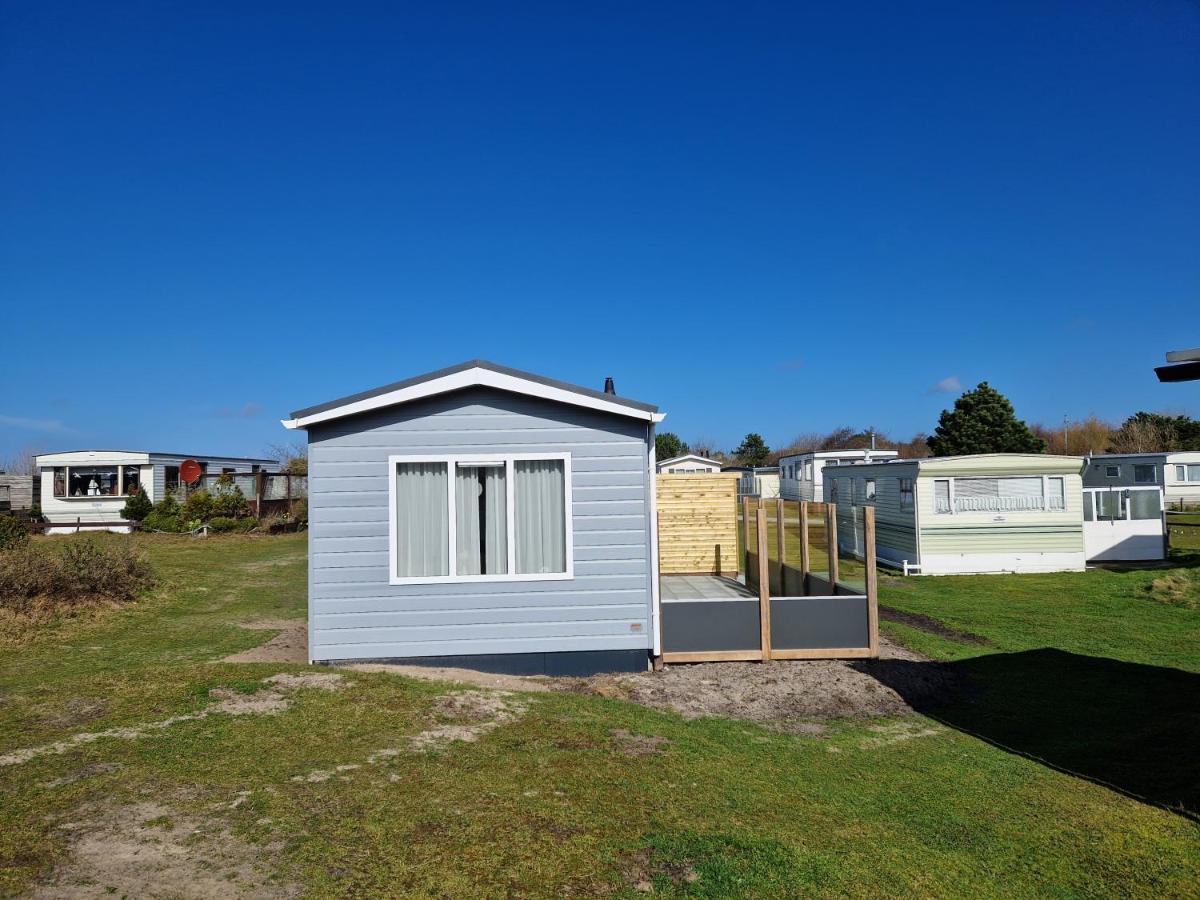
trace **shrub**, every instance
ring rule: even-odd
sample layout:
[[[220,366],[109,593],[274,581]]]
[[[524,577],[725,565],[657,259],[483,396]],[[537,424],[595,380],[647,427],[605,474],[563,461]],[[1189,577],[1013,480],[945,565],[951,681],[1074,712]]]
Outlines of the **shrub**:
[[[122,518],[128,521],[142,521],[154,510],[154,506],[143,489],[139,486],[130,494],[121,511]]]
[[[275,515],[270,515],[259,518],[258,531],[268,534],[276,534],[294,530],[294,524],[290,519],[285,516]]]
[[[143,529],[149,531],[157,531],[171,533],[178,533],[183,531],[182,523],[178,514],[165,513],[155,508],[141,522]]]
[[[259,522],[256,518],[252,517],[235,518],[226,516],[216,516],[208,521],[208,528],[217,533],[245,533],[258,526]]]
[[[126,544],[105,546],[89,538],[67,540],[58,546],[27,543],[0,555],[0,606],[20,612],[28,610],[38,598],[45,598],[59,606],[68,606],[91,600],[129,601],[155,583],[155,575],[139,554]]]
[[[14,516],[8,515],[0,515],[0,552],[27,544],[29,539],[29,528],[24,522]]]
[[[207,489],[200,489],[188,494],[181,511],[181,518],[188,523],[195,522],[201,524],[209,520],[213,515],[213,498]]]
[[[211,508],[213,516],[219,517],[236,518],[246,517],[250,514],[249,504],[240,488],[234,484],[219,482],[216,494],[212,498]]]
[[[30,521],[37,523],[42,522],[43,518],[42,512],[40,504],[35,502],[30,505],[29,514]]]
[[[308,525],[308,503],[306,498],[301,498],[293,501],[290,513],[290,518],[299,525],[304,526]]]

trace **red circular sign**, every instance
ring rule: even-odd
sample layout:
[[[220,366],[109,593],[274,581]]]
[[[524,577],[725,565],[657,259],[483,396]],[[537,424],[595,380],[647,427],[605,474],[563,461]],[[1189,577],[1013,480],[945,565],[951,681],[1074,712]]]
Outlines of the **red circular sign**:
[[[188,484],[193,484],[197,482],[203,473],[203,470],[199,463],[192,459],[188,459],[181,463],[179,471],[181,479]]]

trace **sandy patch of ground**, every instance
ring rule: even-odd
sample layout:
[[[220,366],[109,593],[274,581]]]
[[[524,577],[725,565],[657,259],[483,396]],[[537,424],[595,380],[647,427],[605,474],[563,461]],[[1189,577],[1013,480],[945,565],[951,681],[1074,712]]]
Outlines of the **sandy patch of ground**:
[[[329,769],[320,769],[291,777],[293,782],[322,783],[332,780],[349,781],[357,770],[378,766],[407,753],[417,753],[447,749],[454,742],[473,742],[504,724],[516,720],[527,712],[528,706],[509,692],[477,691],[466,691],[443,695],[437,698],[431,713],[437,724],[407,739],[405,748],[389,747],[379,749],[369,754],[362,763],[344,763]],[[399,776],[392,772],[388,777],[395,781]],[[644,740],[658,741],[663,739],[651,738]]]
[[[102,698],[77,697],[69,700],[60,706],[37,717],[40,722],[59,728],[70,728],[101,717],[107,712],[108,704],[106,700]]]
[[[259,662],[280,663],[308,663],[308,643],[307,622],[303,620],[269,620],[250,623],[240,623],[240,627],[250,630],[278,630],[279,633],[260,646],[227,656],[220,661],[231,663],[255,663]]]
[[[626,755],[637,757],[651,756],[663,753],[672,742],[665,737],[634,734],[625,729],[613,729],[609,731],[613,740]]]
[[[86,809],[82,820],[61,826],[70,833],[67,856],[47,881],[30,892],[36,898],[121,897],[176,898],[218,898],[241,897],[272,898],[299,896],[302,888],[273,879],[266,864],[279,848],[253,846],[233,836],[222,824],[181,814],[163,805],[148,802],[126,806],[106,805]]]
[[[925,661],[927,665],[906,667],[900,676],[889,670],[889,681],[894,685],[898,676],[906,682],[897,689],[872,676],[876,661],[811,661],[725,662],[667,666],[660,672],[602,675],[586,679],[561,679],[560,688],[632,701],[649,707],[673,711],[687,718],[714,716],[759,722],[779,730],[804,734],[819,734],[822,728],[815,720],[855,716],[891,716],[912,713],[911,700],[946,696],[958,683],[943,667],[885,640],[881,640],[881,660]]]
[[[525,676],[489,673],[464,668],[393,664],[372,664],[365,663],[348,665],[340,667],[361,671],[389,673],[431,681],[464,683],[491,690],[537,692],[553,690],[552,680],[544,676]]]
[[[522,716],[527,710],[527,706],[508,692],[476,691],[468,691],[444,695],[438,698],[433,711],[438,718],[447,720],[410,738],[408,743],[411,750],[420,751],[442,749],[455,741],[472,742],[502,725]]]
[[[211,689],[209,695],[215,702],[194,713],[187,713],[152,722],[94,732],[78,733],[64,740],[45,745],[15,751],[0,756],[0,766],[19,765],[41,756],[62,754],[77,746],[105,739],[135,740],[184,722],[200,720],[214,714],[223,714],[232,716],[273,714],[287,709],[292,701],[286,694],[303,689],[333,690],[341,686],[343,676],[333,673],[307,673],[299,674],[281,673],[263,681],[269,686],[249,694],[222,687]]]

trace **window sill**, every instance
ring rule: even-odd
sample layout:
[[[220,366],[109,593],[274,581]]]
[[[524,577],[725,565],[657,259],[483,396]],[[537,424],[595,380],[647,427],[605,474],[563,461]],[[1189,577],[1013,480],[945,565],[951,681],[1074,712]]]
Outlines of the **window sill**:
[[[437,584],[480,584],[551,581],[564,581],[574,579],[573,570],[563,573],[496,575],[466,576],[458,575],[412,577],[401,577],[393,576],[389,578],[389,584],[395,586]]]
[[[54,500],[59,501],[76,502],[85,501],[108,500],[127,500],[131,495],[91,495],[83,496],[53,497]]]

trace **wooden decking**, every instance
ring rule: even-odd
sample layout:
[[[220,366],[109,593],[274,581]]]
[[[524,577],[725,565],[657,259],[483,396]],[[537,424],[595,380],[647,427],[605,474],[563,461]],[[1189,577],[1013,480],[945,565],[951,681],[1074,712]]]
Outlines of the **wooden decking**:
[[[660,580],[660,598],[665,601],[733,599],[752,598],[757,599],[757,595],[740,582],[731,578],[712,575],[661,575]]]

